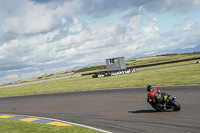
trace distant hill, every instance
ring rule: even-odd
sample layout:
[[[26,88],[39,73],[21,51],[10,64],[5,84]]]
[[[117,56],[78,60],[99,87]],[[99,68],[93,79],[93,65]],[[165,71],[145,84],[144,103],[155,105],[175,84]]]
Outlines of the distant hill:
[[[200,45],[198,45],[193,48],[178,49],[170,50],[159,51],[155,51],[155,53],[150,54],[146,55],[148,54],[140,54],[128,57],[129,58],[125,58],[128,59],[137,58],[146,57],[158,55],[171,54],[178,54],[189,53],[200,52]]]
[[[200,52],[200,45],[195,46],[197,47],[192,48],[180,49],[176,49],[169,52],[173,53],[177,53],[175,54],[182,53],[189,53],[196,52]]]

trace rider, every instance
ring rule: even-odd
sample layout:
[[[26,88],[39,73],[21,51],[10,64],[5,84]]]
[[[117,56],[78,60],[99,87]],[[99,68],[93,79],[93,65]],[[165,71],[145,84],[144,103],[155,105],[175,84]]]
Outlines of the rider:
[[[166,107],[162,105],[162,103],[164,100],[163,101],[164,97],[164,95],[167,93],[160,93],[160,90],[152,87],[150,84],[149,86],[147,86],[148,95],[147,102],[148,102],[153,105],[156,106],[156,107],[158,110],[163,109],[167,108]]]
[[[152,87],[150,84],[149,86],[147,86],[148,95],[147,102],[151,103],[152,102],[156,103],[158,93],[160,93],[160,90],[157,89]]]
[[[157,104],[163,104],[164,100],[164,98],[166,95],[170,95],[171,94],[167,94],[164,92],[161,93],[159,89],[154,88],[150,85],[148,86],[147,87],[148,95],[147,102]]]

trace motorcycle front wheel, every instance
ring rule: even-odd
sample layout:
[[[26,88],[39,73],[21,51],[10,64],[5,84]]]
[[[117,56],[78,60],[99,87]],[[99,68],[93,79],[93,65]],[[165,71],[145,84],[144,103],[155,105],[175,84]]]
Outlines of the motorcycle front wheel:
[[[169,104],[170,104],[173,111],[179,111],[181,108],[180,104],[177,102],[173,100],[171,100]]]

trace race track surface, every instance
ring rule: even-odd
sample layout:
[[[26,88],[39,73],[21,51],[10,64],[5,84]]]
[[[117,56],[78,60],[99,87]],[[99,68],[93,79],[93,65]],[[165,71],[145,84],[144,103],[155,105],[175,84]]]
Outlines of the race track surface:
[[[170,132],[179,133],[200,133],[200,85],[194,85],[192,86],[180,86],[160,87],[156,87],[162,91],[176,95],[177,100],[180,104],[182,108],[179,112],[158,112],[154,111],[151,107],[146,101],[147,95],[146,88],[127,88],[121,89],[103,90],[93,91],[73,92],[50,94],[37,95],[16,97],[4,98],[0,98],[0,113],[11,114],[28,115],[58,119],[62,120],[81,124],[105,130],[116,133],[142,133],[146,132],[151,133],[157,132],[172,133]]]

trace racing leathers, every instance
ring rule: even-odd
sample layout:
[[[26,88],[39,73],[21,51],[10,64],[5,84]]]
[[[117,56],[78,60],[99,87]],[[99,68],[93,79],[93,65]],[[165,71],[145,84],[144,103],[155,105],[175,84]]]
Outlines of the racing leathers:
[[[159,92],[160,94],[160,90],[156,89],[157,88],[152,88],[148,93],[147,103],[148,102],[156,102],[157,97],[156,97]]]

